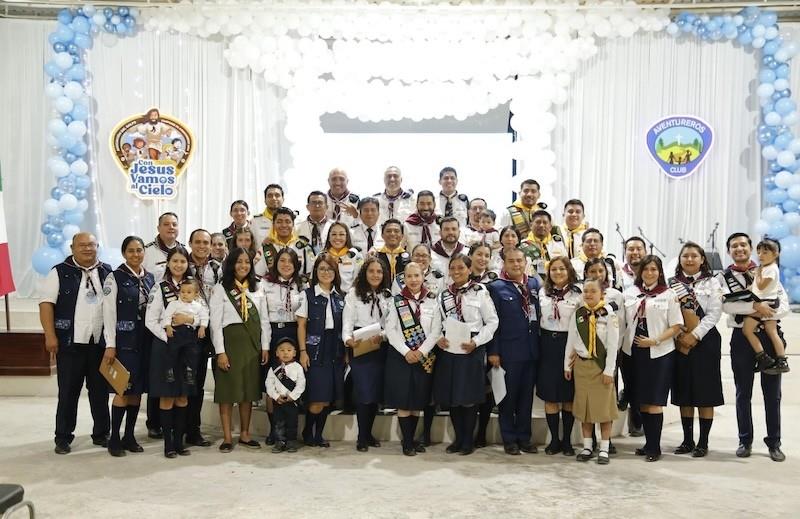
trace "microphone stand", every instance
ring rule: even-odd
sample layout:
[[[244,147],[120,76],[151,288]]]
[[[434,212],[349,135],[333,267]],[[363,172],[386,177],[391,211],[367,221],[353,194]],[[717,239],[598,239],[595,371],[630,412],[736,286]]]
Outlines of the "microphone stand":
[[[709,241],[711,245],[711,251],[713,252],[717,252],[716,247],[716,234],[719,226],[719,222],[716,222],[714,227],[707,240],[707,244]]]
[[[653,250],[657,251],[662,258],[666,257],[665,253],[662,251],[646,236],[641,227],[637,227],[639,234],[642,239],[646,241],[650,250],[650,255],[653,255]]]
[[[622,255],[620,256],[625,259],[625,244],[626,240],[624,236],[621,232],[619,223],[617,221],[616,226],[616,231],[620,238],[621,242]]]

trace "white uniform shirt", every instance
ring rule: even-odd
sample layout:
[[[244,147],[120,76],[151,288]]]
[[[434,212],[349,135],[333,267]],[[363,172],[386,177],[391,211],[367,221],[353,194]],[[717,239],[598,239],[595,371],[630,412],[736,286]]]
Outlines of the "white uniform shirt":
[[[623,292],[634,286],[635,280],[635,268],[626,263],[625,263],[621,270],[621,279]]]
[[[210,327],[212,334],[212,341],[216,354],[225,353],[225,349],[223,329],[230,324],[243,323],[237,307],[231,301],[224,286],[220,283],[214,287],[210,301]],[[271,329],[265,294],[260,286],[255,292],[246,291],[248,308],[257,308],[261,326],[261,351],[268,351],[271,338]]]
[[[436,214],[443,216],[447,216],[445,212],[448,200],[450,200],[452,209],[451,216],[457,218],[460,227],[465,227],[468,220],[468,208],[469,200],[467,196],[468,195],[460,194],[457,191],[449,197],[445,196],[441,191],[438,196]]]
[[[440,255],[436,250],[431,250],[431,267],[439,271],[444,275],[443,286],[448,286],[453,282],[449,275],[449,264],[451,257],[457,254],[467,254],[468,250],[463,244],[459,242],[453,251],[449,256]]]
[[[165,330],[162,325],[162,317],[165,311],[164,301],[160,281],[157,280],[152,288],[148,297],[148,303],[145,316],[145,325],[150,332],[156,337],[166,343],[168,339]],[[177,287],[177,284],[173,278],[173,282]]]
[[[324,296],[328,299],[328,303],[326,306],[325,329],[327,330],[335,328],[334,320],[331,305],[331,301],[330,292],[327,292],[318,285],[314,286],[314,292],[315,296]],[[296,312],[296,317],[308,318],[308,303],[305,291],[301,295],[300,304]]]
[[[306,383],[305,373],[303,368],[300,363],[295,361],[288,364],[281,364],[287,377],[295,382],[295,387],[291,392],[282,384],[274,374],[274,370],[279,369],[278,367],[268,369],[266,381],[266,387],[268,396],[276,401],[280,396],[289,396],[293,401],[297,401],[302,395],[305,389]]]
[[[187,325],[193,328],[200,326],[208,328],[209,318],[209,312],[204,302],[200,299],[187,303],[180,300],[170,302],[163,313],[161,319],[161,324],[165,329],[167,325],[171,325],[172,317],[176,314],[184,314],[195,317],[193,323]]]
[[[425,334],[425,339],[418,350],[427,356],[436,344],[441,335],[441,313],[438,308],[438,299],[435,297],[425,297],[420,304],[420,324]],[[389,342],[395,350],[404,356],[411,350],[407,347],[405,341],[396,306],[392,303],[387,316],[385,332]],[[416,307],[416,302],[409,301],[410,310],[413,312]]]
[[[378,322],[383,330],[389,310],[394,310],[391,296],[379,293],[374,304],[372,302],[366,303],[356,295],[355,287],[346,294],[343,315],[343,322],[342,339],[345,344],[348,340],[353,338],[353,331],[357,328],[362,328]]]
[[[269,320],[272,323],[277,323],[296,322],[296,318],[295,313],[299,307],[303,296],[303,292],[297,288],[296,283],[290,283],[288,287],[265,279],[259,282],[265,294],[266,302],[268,310]]]
[[[338,221],[348,226],[348,227],[356,223],[357,219],[352,216],[346,211],[344,207],[340,207],[338,219],[335,216],[335,208],[337,205],[337,201],[328,192],[326,193],[327,203],[326,217],[329,221]],[[357,207],[359,201],[359,197],[352,193],[348,192],[348,195],[342,200],[338,204],[347,205]]]
[[[622,342],[624,340],[626,329],[626,314],[625,310],[624,297],[623,293],[616,289],[610,287],[605,289],[604,294],[604,298],[608,304],[613,304],[613,306],[617,308],[613,311],[617,317],[619,330],[618,337],[619,342],[618,347],[621,348]]]
[[[608,271],[608,280],[611,284],[615,279],[616,281],[613,287],[619,290],[622,289],[622,266],[616,258],[612,256],[605,256],[604,259],[612,259],[614,266],[614,273],[610,272],[610,267],[606,261],[606,266]],[[584,276],[584,271],[586,262],[579,258],[578,256],[570,260],[573,267],[575,269],[578,280],[583,280]]]
[[[100,341],[103,331],[103,286],[100,280],[99,270],[95,267],[87,274],[86,270],[81,269],[81,274],[73,320],[73,344],[88,344],[93,340],[95,344]],[[53,267],[46,276],[42,290],[42,297],[39,303],[51,303],[55,305],[59,295],[60,283],[57,270]],[[114,277],[110,273],[108,277]]]
[[[732,301],[728,302],[723,299],[722,309],[724,313],[728,314],[727,321],[728,328],[742,328],[742,322],[736,322],[736,315],[750,315],[754,310],[754,303],[751,301]],[[746,290],[750,288],[742,272],[730,270],[730,273],[737,282],[729,284],[723,273],[718,274],[717,278],[721,285],[723,295]],[[774,311],[776,312],[772,319],[779,320],[789,314],[790,310],[788,297],[785,290],[779,285],[778,299],[779,301],[779,307]]]
[[[111,273],[106,278],[103,288],[103,294],[104,294],[102,307],[103,317],[103,333],[106,344],[106,348],[116,348],[117,312],[117,298],[118,290],[115,276]],[[139,295],[139,305],[147,305],[148,294],[143,294],[140,290]],[[138,275],[140,281],[148,273],[143,267]]]
[[[481,241],[483,235],[479,228],[474,228],[468,225],[460,227],[460,240],[468,246]]]
[[[329,228],[332,222],[326,218],[322,222],[316,223],[307,219],[295,225],[295,232],[298,237],[304,237],[312,247],[316,256],[324,248]],[[318,233],[317,243],[314,243],[312,239],[314,228],[316,228],[319,234]]]
[[[691,332],[697,340],[701,340],[718,323],[722,316],[722,289],[717,278],[713,277],[708,277],[694,281],[692,285],[698,303],[703,310],[705,314],[696,328]],[[699,273],[694,275],[699,277]]]
[[[337,258],[338,262],[337,264],[340,277],[340,287],[343,293],[349,291],[353,285],[359,272],[364,260],[362,253],[353,247],[348,253],[341,257]]]
[[[551,260],[558,257],[567,256],[567,250],[565,244],[560,238],[556,239],[550,239],[544,246],[547,256]],[[527,259],[530,264],[532,269],[542,278],[546,275],[545,264],[547,260],[541,256],[537,259],[532,259],[526,254]],[[524,240],[524,246],[537,248],[539,247],[534,241]]]
[[[583,304],[583,300],[582,295],[579,289],[574,289],[568,290],[563,299],[557,303],[558,312],[558,316],[555,315],[555,299],[547,294],[545,288],[541,287],[539,290],[539,298],[541,313],[541,329],[552,332],[568,332],[569,324],[576,309]]]
[[[176,245],[168,250],[161,249],[157,238],[145,245],[145,257],[142,265],[148,272],[152,273],[156,282],[163,280],[167,259],[168,251],[178,246],[183,247],[181,243],[176,241]]]
[[[406,246],[406,250],[412,251],[413,247],[422,242],[423,232],[424,225],[413,225],[408,222],[404,222],[404,234],[407,245]],[[440,229],[438,224],[435,221],[427,226],[430,233],[430,241],[427,245],[431,246],[435,243],[440,240]]]
[[[190,263],[189,268],[189,274],[200,281],[202,286],[201,295],[204,301],[207,305],[214,287],[221,279],[223,269],[221,264],[216,260],[209,258],[205,265],[199,266],[194,263]]]
[[[446,327],[445,323],[448,318],[459,320],[469,325],[471,333],[478,333],[472,338],[477,346],[484,345],[492,339],[499,324],[499,321],[495,307],[487,289],[479,283],[473,283],[465,290],[458,289],[458,293],[461,297],[461,307],[462,319],[458,319],[454,299],[446,297],[451,293],[447,289],[443,290],[437,298],[441,315],[443,334]],[[451,353],[465,353],[459,344],[449,344],[448,348],[444,350]],[[454,302],[449,305],[445,304],[447,300]]]
[[[263,213],[254,216],[250,224],[250,228],[254,235],[255,241],[258,246],[262,244],[264,239],[268,237],[272,228],[273,221],[264,216]]]
[[[568,251],[569,256],[572,258],[577,258],[581,255],[582,249],[582,237],[586,229],[578,231],[570,231],[564,223],[558,226],[561,235],[568,249],[571,243],[572,252]]]
[[[385,192],[377,193],[373,196],[378,199],[380,207],[378,224],[381,224],[391,218],[395,218],[401,222],[405,222],[406,218],[416,210],[416,203],[413,190],[403,190],[401,194],[391,203]]]
[[[369,250],[368,243],[368,234],[367,229],[370,228],[360,221],[350,226],[351,241],[354,247],[358,248],[362,253],[366,254]],[[373,246],[375,249],[379,249],[384,246],[384,242],[381,233],[380,227],[377,222],[372,228]]]
[[[648,337],[655,339],[661,335],[668,327],[684,324],[679,302],[674,290],[668,289],[653,298],[646,298],[645,316],[647,323]],[[625,341],[623,343],[623,350],[628,356],[632,354],[633,343],[636,334],[637,322],[636,316],[640,304],[644,296],[638,287],[635,286],[625,292],[626,320],[628,324]],[[648,347],[651,359],[661,357],[675,350],[674,339],[671,338],[652,347]]]
[[[604,316],[598,317],[596,323],[596,335],[606,348],[606,360],[603,374],[613,377],[616,366],[616,362],[620,333],[618,318],[613,308],[607,302],[604,307],[608,313]],[[569,324],[568,335],[564,360],[564,371],[572,371],[571,364],[571,358],[574,352],[583,359],[590,359],[587,346],[583,341],[578,331],[577,324],[577,318],[574,314]]]
[[[445,276],[437,269],[431,269],[429,268],[423,280],[423,284],[428,290],[430,292],[437,296],[444,287],[444,282]],[[404,272],[399,272],[392,283],[391,290],[392,294],[395,295],[399,294],[405,285]]]

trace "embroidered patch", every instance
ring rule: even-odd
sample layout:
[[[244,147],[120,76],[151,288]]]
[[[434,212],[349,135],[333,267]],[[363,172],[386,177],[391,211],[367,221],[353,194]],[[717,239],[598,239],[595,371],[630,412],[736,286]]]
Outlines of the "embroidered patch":
[[[317,335],[311,335],[313,336],[308,336],[306,341],[308,345],[310,345],[315,346],[320,344],[321,340],[321,336]]]
[[[127,332],[135,330],[135,322],[133,321],[118,321],[116,327],[117,331],[122,331]]]
[[[54,323],[54,326],[56,329],[67,330],[71,327],[72,320],[66,319],[56,319]]]
[[[107,296],[111,293],[112,289],[110,285],[109,284],[105,284],[103,288],[103,294]]]

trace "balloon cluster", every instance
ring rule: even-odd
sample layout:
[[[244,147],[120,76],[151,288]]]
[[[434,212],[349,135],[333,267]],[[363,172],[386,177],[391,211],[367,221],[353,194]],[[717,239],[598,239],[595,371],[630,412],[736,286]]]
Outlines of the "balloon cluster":
[[[681,13],[667,27],[667,32],[674,36],[689,34],[707,41],[734,40],[744,47],[761,50],[760,67],[756,91],[761,107],[761,117],[756,136],[761,146],[762,157],[767,161],[768,170],[763,179],[765,207],[761,211],[761,219],[753,225],[755,233],[779,240],[781,244],[780,262],[783,276],[792,302],[800,302],[800,238],[794,234],[800,230],[800,147],[800,137],[796,137],[791,128],[800,121],[796,102],[792,99],[789,81],[790,62],[800,49],[791,32],[779,29],[777,13],[750,6],[733,15],[701,16],[689,13]]]
[[[91,48],[95,36],[104,32],[116,36],[132,36],[136,29],[137,9],[124,7],[99,9],[90,5],[75,10],[65,9],[58,13],[56,29],[48,36],[52,49],[52,57],[44,66],[48,81],[44,89],[53,106],[53,117],[47,124],[47,141],[54,153],[47,161],[47,169],[55,176],[56,184],[50,191],[50,197],[42,204],[45,219],[40,228],[47,242],[32,255],[32,265],[35,271],[43,275],[70,253],[70,243],[73,236],[78,233],[89,205],[87,195],[92,183],[89,175],[87,135],[91,101],[86,89],[87,74],[84,62],[84,51]]]

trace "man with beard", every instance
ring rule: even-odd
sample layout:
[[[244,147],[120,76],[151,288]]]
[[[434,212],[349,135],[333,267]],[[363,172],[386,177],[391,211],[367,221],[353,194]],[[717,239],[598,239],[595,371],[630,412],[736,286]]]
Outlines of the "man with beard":
[[[463,242],[468,245],[471,245],[482,240],[482,235],[480,225],[480,218],[487,208],[487,204],[485,200],[481,198],[474,198],[468,202],[468,219],[466,225],[463,230]]]
[[[519,195],[512,205],[507,208],[507,212],[503,216],[501,223],[501,228],[510,225],[515,227],[520,236],[524,237],[528,235],[530,231],[534,212],[538,210],[543,210],[547,208],[546,204],[538,203],[540,196],[540,185],[536,180],[530,179],[522,180],[520,187]]]
[[[320,191],[312,191],[307,198],[307,204],[308,216],[306,220],[297,224],[295,231],[298,237],[306,239],[310,245],[315,255],[318,255],[323,248],[327,237],[328,229],[330,222],[326,216],[327,208],[327,198],[325,194]]]
[[[565,203],[563,216],[564,222],[557,231],[561,234],[565,242],[569,258],[572,259],[578,257],[581,251],[582,237],[588,226],[584,220],[585,216],[584,205],[581,200],[575,199],[571,199]]]
[[[145,136],[149,158],[152,160],[158,160],[163,150],[162,137],[172,137],[173,128],[160,121],[160,114],[157,108],[152,108],[146,113],[147,122],[143,124],[138,125],[137,132]]]
[[[550,261],[554,258],[567,255],[567,251],[561,236],[557,234],[552,234],[552,222],[550,214],[546,211],[540,210],[533,213],[532,225],[532,229],[526,240],[523,241],[520,248],[530,260],[532,268],[543,280],[546,274],[546,268]]]
[[[348,177],[346,172],[339,168],[334,168],[329,173],[328,181],[329,187],[327,194],[327,220],[341,222],[348,226],[353,226],[359,215],[357,208],[359,201],[359,196],[349,191],[348,186]]]
[[[443,217],[453,216],[457,218],[460,226],[465,227],[467,222],[469,200],[467,195],[459,194],[457,190],[458,178],[456,170],[451,167],[444,167],[439,174],[439,183],[442,188],[439,195],[439,214]]]
[[[262,214],[255,215],[252,221],[251,226],[256,241],[256,245],[259,246],[268,244],[268,240],[273,223],[274,212],[279,208],[283,206],[284,200],[284,192],[282,187],[277,184],[269,184],[264,191],[264,199],[266,207]]]
[[[432,247],[434,243],[438,241],[440,237],[440,233],[436,222],[437,218],[435,212],[435,196],[431,191],[423,190],[418,193],[417,197],[416,208],[418,210],[407,218],[404,225],[405,229],[406,244],[407,250],[412,250],[417,244],[422,243]]]
[[[621,276],[623,289],[627,289],[633,286],[636,275],[636,271],[642,259],[646,254],[646,245],[643,239],[637,236],[631,236],[625,242],[625,263],[622,268]]]
[[[350,226],[350,233],[353,246],[365,254],[374,248],[378,249],[383,246],[383,240],[378,222],[379,216],[379,200],[373,197],[365,197],[358,202],[359,219]]]
[[[449,275],[449,262],[451,257],[457,254],[463,253],[465,246],[459,242],[460,232],[458,221],[455,217],[446,217],[442,219],[440,226],[441,234],[441,239],[434,243],[432,250],[432,264],[433,268],[445,274],[444,286],[448,286],[453,282]]]
[[[391,218],[396,219],[403,222],[414,210],[413,190],[404,190],[402,187],[402,174],[399,168],[395,166],[391,166],[384,171],[384,182],[385,188],[384,192],[375,194],[374,197],[378,198],[380,206],[380,212],[379,223],[382,223]]]

